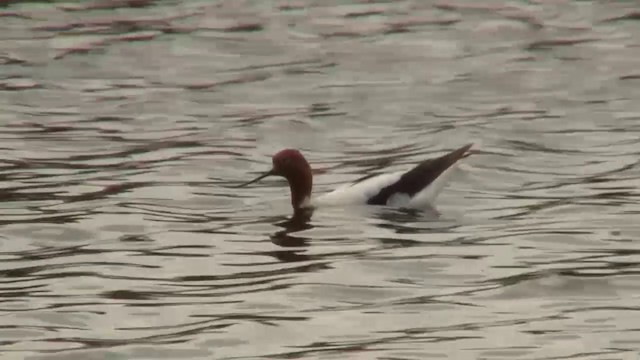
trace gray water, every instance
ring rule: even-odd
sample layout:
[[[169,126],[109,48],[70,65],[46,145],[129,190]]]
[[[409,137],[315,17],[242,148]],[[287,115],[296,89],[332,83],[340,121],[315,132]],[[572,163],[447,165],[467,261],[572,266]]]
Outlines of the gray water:
[[[637,2],[631,1],[143,1],[96,1],[12,4],[0,9],[0,355],[4,359],[554,359],[638,359],[640,345],[640,27]],[[364,175],[399,170],[473,141],[475,152],[461,165],[431,211],[415,214],[375,207],[318,209],[309,223],[286,223],[291,211],[284,181],[272,178],[242,190],[230,187],[269,168],[271,155],[285,147],[298,147],[317,170],[313,191],[320,194]]]

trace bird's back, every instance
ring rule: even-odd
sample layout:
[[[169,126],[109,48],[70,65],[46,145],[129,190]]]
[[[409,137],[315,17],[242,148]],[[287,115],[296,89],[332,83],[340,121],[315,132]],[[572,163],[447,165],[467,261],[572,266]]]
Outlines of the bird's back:
[[[468,155],[468,151],[473,145],[469,144],[445,155],[424,161],[408,171],[376,175],[351,184],[345,185],[327,194],[318,197],[315,202],[320,205],[331,205],[358,204],[381,205],[421,209],[430,206],[449,180],[457,162]]]

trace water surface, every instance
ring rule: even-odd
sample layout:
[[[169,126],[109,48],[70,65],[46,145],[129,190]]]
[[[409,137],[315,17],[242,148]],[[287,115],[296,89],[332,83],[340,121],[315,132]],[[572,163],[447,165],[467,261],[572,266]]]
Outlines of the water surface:
[[[634,2],[564,1],[393,1],[97,1],[11,4],[0,10],[0,354],[1,358],[16,359],[636,359],[639,350],[640,294],[640,85],[640,31]],[[282,180],[270,179],[240,191],[230,187],[270,167],[270,155],[285,147],[299,148],[317,170],[313,191],[320,193],[365,175],[402,169],[470,142],[477,145],[436,203],[436,210],[417,215],[383,208],[319,209],[308,223],[289,223],[288,190]]]

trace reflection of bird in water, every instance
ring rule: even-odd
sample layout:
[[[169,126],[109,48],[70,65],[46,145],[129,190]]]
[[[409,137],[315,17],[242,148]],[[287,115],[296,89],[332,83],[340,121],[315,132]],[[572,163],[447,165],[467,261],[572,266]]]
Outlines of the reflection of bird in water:
[[[309,246],[308,242],[308,238],[302,236],[290,235],[291,233],[311,229],[314,227],[309,222],[313,212],[312,208],[307,210],[296,214],[291,218],[276,224],[275,225],[283,228],[270,236],[272,243],[284,248],[301,247],[305,247]],[[299,253],[305,250],[277,250],[269,254],[284,262],[292,262],[309,260],[309,256],[301,254]]]
[[[415,209],[405,209],[389,208],[385,208],[380,211],[376,213],[376,217],[380,219],[384,220],[388,222],[407,223],[416,221],[422,219],[426,218],[431,219],[438,219],[441,215],[439,211],[434,207],[428,206],[423,209],[419,210]]]

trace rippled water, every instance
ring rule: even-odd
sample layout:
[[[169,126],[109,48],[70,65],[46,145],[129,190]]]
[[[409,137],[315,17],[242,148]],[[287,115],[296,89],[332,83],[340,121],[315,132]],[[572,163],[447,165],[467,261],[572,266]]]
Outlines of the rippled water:
[[[637,5],[632,1],[206,1],[100,0],[46,4],[33,2],[5,5],[0,13],[0,357],[12,359],[637,359],[640,342],[640,34]],[[229,188],[271,165],[269,156],[283,147],[299,147],[317,170],[315,191],[320,193],[367,174],[398,169],[473,141],[477,152],[467,159],[431,213],[409,214],[382,208],[319,209],[308,223],[291,223],[287,186],[276,178],[242,190]]]

